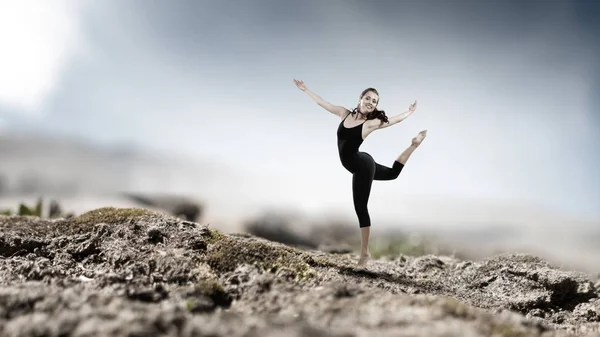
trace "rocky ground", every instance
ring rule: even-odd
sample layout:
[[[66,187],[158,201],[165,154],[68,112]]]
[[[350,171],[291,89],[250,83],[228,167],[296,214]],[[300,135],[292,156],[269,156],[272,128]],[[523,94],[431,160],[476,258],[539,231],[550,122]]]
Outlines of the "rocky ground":
[[[356,255],[301,250],[246,234],[226,235],[200,224],[140,209],[102,208],[69,219],[47,220],[34,217],[0,216],[0,336],[343,336],[600,336],[600,282],[581,273],[556,269],[535,256],[519,254],[499,255],[480,262],[472,262],[441,256],[381,258],[372,262],[367,269],[355,267]]]

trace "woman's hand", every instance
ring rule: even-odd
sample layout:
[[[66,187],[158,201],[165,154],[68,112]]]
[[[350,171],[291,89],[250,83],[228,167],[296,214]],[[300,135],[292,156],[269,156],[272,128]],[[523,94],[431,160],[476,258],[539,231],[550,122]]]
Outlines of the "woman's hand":
[[[341,106],[335,105],[327,101],[307,88],[303,81],[294,79],[294,82],[299,89],[304,92],[315,102],[320,106],[326,110],[342,118],[348,113],[347,109]]]
[[[417,103],[417,101],[414,102],[414,103],[409,106],[409,112],[412,113],[415,111]]]
[[[301,91],[305,91],[306,90],[306,86],[302,80],[298,80],[294,79],[294,81],[296,85]]]
[[[391,117],[388,119],[388,123],[380,123],[377,127],[378,129],[382,129],[398,123],[402,121],[408,117],[416,110],[417,103],[416,99],[413,104],[409,105],[408,111],[405,112],[395,116]]]

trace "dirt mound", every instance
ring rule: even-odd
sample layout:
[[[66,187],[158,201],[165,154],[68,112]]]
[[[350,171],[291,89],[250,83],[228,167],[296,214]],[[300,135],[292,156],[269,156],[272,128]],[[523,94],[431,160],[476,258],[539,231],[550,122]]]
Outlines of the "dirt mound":
[[[331,254],[319,251],[304,251],[250,235],[226,235],[196,223],[141,209],[102,208],[70,219],[46,220],[34,217],[0,217],[0,335],[7,336],[371,336],[600,336],[600,303],[598,288],[584,274],[556,269],[534,256],[517,254],[496,256],[478,263],[433,255],[374,260],[367,269],[355,267],[356,256],[352,254]]]

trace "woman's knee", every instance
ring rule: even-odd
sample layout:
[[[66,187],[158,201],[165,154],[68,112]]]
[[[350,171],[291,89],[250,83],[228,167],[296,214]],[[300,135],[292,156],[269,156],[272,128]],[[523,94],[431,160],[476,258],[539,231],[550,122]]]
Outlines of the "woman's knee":
[[[358,198],[355,198],[354,202],[354,206],[355,212],[359,221],[360,228],[361,227],[365,227],[370,226],[370,215],[368,209],[366,200]]]
[[[361,211],[357,211],[358,218],[359,222],[359,226],[360,228],[369,227],[371,226],[370,217],[367,210],[363,210]]]
[[[397,179],[399,176],[401,172],[404,165],[396,161],[395,161],[392,167],[390,175],[392,180]]]

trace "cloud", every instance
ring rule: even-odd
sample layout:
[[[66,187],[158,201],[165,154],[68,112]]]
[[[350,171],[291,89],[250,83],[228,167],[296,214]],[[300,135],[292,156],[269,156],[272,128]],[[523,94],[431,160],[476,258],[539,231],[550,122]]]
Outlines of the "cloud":
[[[31,115],[41,113],[44,102],[56,87],[65,66],[71,57],[84,50],[85,46],[82,36],[78,32],[80,15],[88,0],[80,1],[59,0],[50,2],[41,0],[22,0],[16,1],[0,0],[0,40],[3,44],[0,68],[0,105],[22,111]]]

